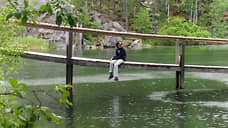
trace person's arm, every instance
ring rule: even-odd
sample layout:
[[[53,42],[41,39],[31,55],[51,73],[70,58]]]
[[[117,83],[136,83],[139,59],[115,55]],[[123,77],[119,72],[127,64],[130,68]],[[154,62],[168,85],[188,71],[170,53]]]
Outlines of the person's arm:
[[[126,60],[126,55],[127,57],[126,51],[123,47],[121,54],[122,52],[122,58],[125,62]]]

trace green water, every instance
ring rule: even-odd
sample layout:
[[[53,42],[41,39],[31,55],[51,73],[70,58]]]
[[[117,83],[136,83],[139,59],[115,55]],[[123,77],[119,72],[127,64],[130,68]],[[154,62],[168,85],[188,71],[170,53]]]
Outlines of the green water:
[[[108,69],[92,67],[74,66],[74,86],[73,90],[74,94],[73,100],[74,106],[68,110],[59,105],[55,95],[50,85],[54,83],[57,84],[65,84],[65,65],[24,59],[25,63],[24,68],[14,75],[23,82],[29,85],[31,89],[40,89],[49,92],[50,96],[40,96],[44,105],[50,107],[59,115],[63,117],[62,121],[66,123],[62,127],[42,120],[37,123],[39,128],[48,128],[52,127],[59,128],[145,128],[206,128],[223,128],[228,127],[228,74],[214,73],[186,73],[185,78],[185,89],[182,91],[175,91],[175,72],[169,72],[142,70],[132,70],[120,69],[120,82],[115,82],[107,80],[108,76]],[[186,47],[186,64],[211,65],[215,65],[228,66],[228,45],[219,45],[216,46]],[[175,47],[154,47],[154,48],[138,50],[127,50],[128,56],[128,61],[152,62],[159,63],[175,63]],[[76,51],[75,56],[80,56],[94,58],[101,58],[108,59],[114,54],[114,49],[98,50]],[[56,54],[64,54],[64,51],[49,51]]]

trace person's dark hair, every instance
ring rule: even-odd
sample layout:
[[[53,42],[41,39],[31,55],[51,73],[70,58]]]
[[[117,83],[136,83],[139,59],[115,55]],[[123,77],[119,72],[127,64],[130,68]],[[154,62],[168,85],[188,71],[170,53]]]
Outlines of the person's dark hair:
[[[122,42],[121,41],[117,41],[116,44],[117,47],[120,43],[122,46]]]

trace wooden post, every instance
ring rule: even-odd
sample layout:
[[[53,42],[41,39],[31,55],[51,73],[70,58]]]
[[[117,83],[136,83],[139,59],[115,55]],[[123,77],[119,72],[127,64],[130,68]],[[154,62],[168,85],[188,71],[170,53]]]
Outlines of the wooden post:
[[[72,57],[72,50],[73,36],[73,32],[69,32],[69,35],[67,43],[66,52],[67,58],[66,73],[66,84],[68,84],[72,85],[72,84],[73,78],[72,80],[73,76],[73,65],[71,61]]]
[[[176,40],[176,64],[180,65],[180,61],[179,48],[179,40]],[[176,89],[179,89],[180,85],[180,78],[179,80],[180,72],[178,71],[176,71]]]
[[[181,73],[180,84],[180,89],[184,89],[184,67],[185,53],[185,41],[183,41],[182,44],[182,50],[181,61],[180,65],[181,69]]]
[[[73,66],[71,58],[72,60],[72,50],[73,36],[73,32],[69,32],[69,33],[67,32],[69,35],[66,48],[66,54],[67,58],[65,59],[67,59],[66,70],[66,84],[68,84],[72,85],[73,83]],[[67,88],[68,92],[69,90],[70,95],[68,99],[72,102],[73,101],[72,98],[73,100],[72,88]]]

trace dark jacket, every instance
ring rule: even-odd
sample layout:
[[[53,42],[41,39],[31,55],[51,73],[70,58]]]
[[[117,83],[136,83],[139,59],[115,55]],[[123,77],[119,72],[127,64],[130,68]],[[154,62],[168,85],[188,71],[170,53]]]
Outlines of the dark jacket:
[[[122,59],[125,61],[126,61],[126,59],[127,55],[125,50],[122,46],[121,48],[117,48],[116,51],[116,56],[113,56],[113,60]]]

